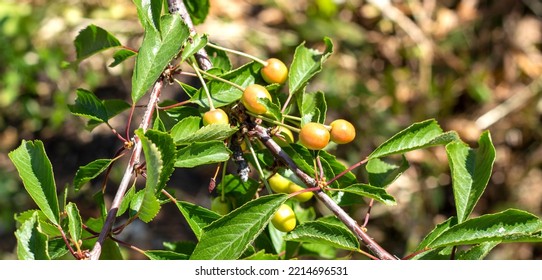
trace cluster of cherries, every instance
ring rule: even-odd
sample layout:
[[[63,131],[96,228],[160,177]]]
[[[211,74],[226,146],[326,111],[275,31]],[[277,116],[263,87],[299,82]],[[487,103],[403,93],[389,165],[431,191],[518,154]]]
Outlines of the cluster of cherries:
[[[356,134],[354,126],[349,122],[343,119],[336,119],[328,125],[314,122],[307,123],[302,126],[299,131],[299,143],[311,150],[322,150],[332,141],[338,144],[345,144],[350,142],[355,138]],[[241,98],[241,102],[246,110],[256,115],[266,115],[267,109],[258,99],[265,99],[272,100],[271,96],[267,89],[263,86],[258,84],[253,84],[246,87]],[[276,173],[267,180],[272,190],[277,193],[300,193],[293,197],[300,202],[306,202],[312,198],[313,193],[309,191],[305,192],[301,192],[304,188],[279,174],[280,173]],[[286,80],[288,76],[288,69],[284,63],[280,60],[275,58],[271,58],[265,61],[264,65],[261,69],[262,78],[268,83],[273,84],[283,84]],[[296,219],[295,214],[291,207],[284,203],[272,217],[271,221],[275,228],[284,232],[288,232],[294,229],[296,225]],[[220,108],[213,108],[202,115],[204,125],[215,124],[229,124],[229,119],[227,114]],[[293,142],[293,133],[285,126],[278,126],[274,131],[278,138],[273,137],[279,145]],[[224,203],[218,196],[212,203],[212,208],[216,210],[221,209],[222,215],[230,211],[224,209]]]

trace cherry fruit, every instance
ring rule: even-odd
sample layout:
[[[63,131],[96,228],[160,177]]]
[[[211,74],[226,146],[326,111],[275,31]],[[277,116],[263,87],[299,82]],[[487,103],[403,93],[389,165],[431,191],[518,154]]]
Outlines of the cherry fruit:
[[[304,125],[301,129],[299,135],[299,140],[302,145],[309,149],[314,150],[320,150],[326,147],[330,140],[330,134],[327,128],[323,124],[311,122]]]

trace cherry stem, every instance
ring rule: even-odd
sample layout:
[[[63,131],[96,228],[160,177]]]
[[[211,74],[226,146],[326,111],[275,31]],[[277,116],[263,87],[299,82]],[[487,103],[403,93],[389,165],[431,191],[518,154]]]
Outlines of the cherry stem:
[[[362,226],[364,229],[367,225],[370,217],[370,213],[374,203],[374,199],[371,199],[369,203],[368,209],[366,214],[364,222]]]
[[[233,53],[241,56],[246,57],[255,61],[265,66],[267,66],[268,63],[265,61],[255,56],[242,52],[225,47],[219,46],[209,42],[206,44],[210,47],[221,50],[227,52]]]
[[[302,120],[302,118],[300,117],[290,115],[284,114],[283,113],[283,118],[288,119],[289,119],[301,122]]]
[[[329,185],[338,179],[343,176],[347,173],[360,166],[368,162],[369,158],[365,158],[365,159],[351,166],[327,182],[326,185]]]
[[[254,117],[259,118],[265,121],[276,125],[285,127],[297,133],[301,132],[300,131],[300,129],[272,119],[266,117],[261,115],[255,114],[249,111],[246,111],[246,113]]]
[[[200,70],[195,63],[192,63],[192,67],[193,67],[200,81],[201,82],[208,100],[210,111],[215,110],[211,96],[211,95],[208,89],[205,81],[202,76],[200,72]]]
[[[287,99],[283,105],[282,110],[281,108],[281,113],[285,113],[284,112],[289,104],[293,96],[293,94],[289,94]]]
[[[217,76],[204,71],[201,71],[202,74],[211,78],[215,80],[217,80],[230,85],[242,91],[246,90],[241,86],[230,81]]]
[[[245,142],[251,153],[253,157],[259,174],[266,188],[269,193],[273,193],[272,192],[271,188],[266,179],[262,168],[257,157],[252,145],[248,137],[245,137]]]

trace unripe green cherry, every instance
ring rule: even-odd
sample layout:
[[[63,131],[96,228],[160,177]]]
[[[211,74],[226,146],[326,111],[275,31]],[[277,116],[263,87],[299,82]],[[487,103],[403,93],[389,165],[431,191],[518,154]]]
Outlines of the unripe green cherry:
[[[215,197],[211,202],[211,210],[221,215],[225,215],[229,213],[231,210],[231,204],[225,197],[223,201],[219,195],[219,197]]]
[[[241,101],[245,108],[249,111],[256,114],[264,114],[267,112],[267,108],[259,102],[258,98],[265,98],[271,101],[271,96],[265,87],[257,84],[254,84],[247,86],[242,95]]]
[[[301,202],[305,202],[309,200],[313,197],[313,192],[307,191],[294,196],[295,199]],[[292,182],[291,182],[288,187],[288,193],[292,193],[303,190],[304,188]]]
[[[272,190],[277,193],[289,193],[289,186],[291,182],[289,180],[278,173],[276,173],[268,179],[268,182]]]
[[[217,108],[217,109],[207,111],[203,116],[203,123],[204,125],[215,124],[229,124],[229,119],[227,114],[221,109]]]
[[[266,61],[267,64],[261,69],[261,73],[262,77],[266,82],[271,84],[276,83],[281,84],[285,82],[288,76],[288,69],[284,63],[280,60],[275,58],[271,58]]]
[[[314,150],[320,150],[326,147],[330,140],[330,135],[329,131],[323,124],[317,123],[311,122],[313,123],[308,123],[304,125],[301,129],[299,133],[299,140],[302,145],[309,149]]]
[[[354,126],[349,122],[343,119],[337,119],[330,124],[331,128],[330,133],[331,141],[332,141],[338,144],[345,144],[351,142],[356,137],[356,132]]]
[[[296,219],[295,214],[291,208],[291,207],[285,204],[282,204],[272,217],[271,221],[274,227],[280,231],[285,232],[289,232],[293,230],[295,228],[296,224]]]

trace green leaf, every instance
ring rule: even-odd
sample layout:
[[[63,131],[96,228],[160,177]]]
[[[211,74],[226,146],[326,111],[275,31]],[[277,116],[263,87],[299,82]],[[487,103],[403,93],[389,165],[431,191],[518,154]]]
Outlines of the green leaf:
[[[23,182],[24,187],[37,205],[43,212],[48,219],[56,225],[59,225],[59,207],[52,166],[45,152],[43,142],[38,140],[32,141],[27,141],[23,140],[21,145],[15,150],[9,153],[9,157],[14,164]]]
[[[333,44],[329,38],[324,38],[324,42],[327,48],[322,52],[305,47],[303,43],[297,47],[294,54],[294,58],[290,67],[290,70],[288,74],[289,86],[290,95],[294,94],[303,89],[311,78],[316,74],[321,71],[322,65],[333,52]]]
[[[213,67],[210,71],[215,70],[214,73],[218,72],[217,74],[230,71],[233,67],[231,62],[226,52],[225,51],[210,47],[205,47],[206,50],[210,60],[212,63]]]
[[[315,93],[305,93],[297,95],[298,108],[300,108],[301,121],[301,125],[312,122],[325,123],[326,112],[327,110],[327,105],[325,99],[324,93],[319,91]]]
[[[450,217],[450,218],[443,222],[439,224],[427,235],[424,238],[419,244],[415,251],[418,251],[423,250],[429,248],[428,246],[438,237],[444,232],[450,228],[451,227],[457,224],[457,217]]]
[[[395,154],[401,154],[414,150],[432,146],[443,145],[458,139],[457,134],[454,132],[444,133],[435,120],[431,119],[421,122],[412,124],[412,125],[395,135],[382,144],[370,154],[368,158],[371,159],[378,158]]]
[[[274,254],[271,254],[265,253],[265,250],[261,250],[243,259],[244,260],[278,260],[278,256]]]
[[[378,158],[375,158],[368,161],[366,168],[368,175],[369,184],[377,187],[384,188],[388,186],[401,176],[404,171],[409,168],[409,164],[403,155],[402,157],[402,161],[400,166],[388,163]]]
[[[76,90],[77,96],[74,105],[68,105],[70,110],[73,114],[88,118],[100,122],[107,122],[109,118],[107,110],[105,106],[101,100],[96,97],[93,93],[87,90],[81,88]]]
[[[208,209],[188,202],[183,201],[179,201],[175,203],[188,223],[190,227],[194,233],[197,239],[200,239],[202,233],[202,229],[213,222],[223,216]]]
[[[160,153],[160,157],[162,161],[162,167],[159,174],[159,179],[157,184],[155,188],[155,193],[158,194],[166,185],[170,177],[174,170],[174,163],[176,159],[176,147],[171,136],[167,133],[155,130],[149,130],[144,134],[150,142],[157,148]],[[147,166],[148,169],[148,163]]]
[[[227,139],[238,131],[238,127],[232,127],[228,124],[211,124],[202,127],[193,133],[189,133],[183,132],[179,134],[180,130],[172,131],[172,134],[175,133],[174,137],[177,145],[184,145],[196,142],[206,142],[214,140],[218,140],[221,141]]]
[[[341,173],[348,168],[342,163],[333,155],[325,151],[320,151],[318,154],[320,158],[326,161],[331,169],[336,176]],[[356,177],[351,171],[349,171],[336,180],[338,183],[339,188],[340,188],[354,184],[358,181]],[[328,180],[330,179],[332,178],[328,178]]]
[[[227,161],[230,158],[231,152],[224,144],[222,141],[211,141],[207,142],[199,143],[194,143],[187,146],[179,150],[175,164],[175,167],[180,167],[189,168],[201,165],[209,164]]]
[[[471,149],[464,143],[457,141],[450,143],[446,146],[446,151],[449,159],[449,163],[451,171],[454,197],[458,219],[460,223],[468,218],[485,189],[491,175],[496,153],[490,137],[489,132],[484,132],[481,136],[478,142],[479,146],[477,149]]]
[[[382,188],[362,183],[358,183],[342,189],[340,191],[354,194],[374,199],[387,205],[396,205],[396,202],[393,196],[389,195],[384,188]]]
[[[270,117],[276,120],[282,120],[282,115],[281,108],[270,100],[266,98],[258,98],[258,103],[262,104],[267,110],[265,113],[265,115]]]
[[[188,40],[187,41],[183,49],[181,56],[181,61],[184,61],[206,46],[208,42],[208,35],[206,34],[196,34],[195,36]]]
[[[76,173],[73,182],[74,188],[77,193],[83,185],[91,180],[95,178],[103,172],[109,167],[113,160],[109,159],[98,159],[84,166],[81,166]]]
[[[263,80],[260,74],[261,64],[256,62],[251,62],[221,76],[220,77],[238,85],[245,89],[249,84],[263,83]],[[221,107],[232,103],[240,99],[242,95],[242,91],[235,87],[221,81],[213,80],[207,84],[213,103],[215,107]],[[203,88],[201,88],[190,99],[191,102],[205,108],[210,108],[206,94]]]
[[[189,36],[189,29],[182,21],[181,17],[177,15],[165,15],[160,18],[161,29],[160,33],[153,29],[146,29],[144,38],[138,53],[132,78],[132,98],[134,103],[138,101],[159,77],[168,64],[178,53],[181,47]]]
[[[137,54],[135,51],[123,48],[117,51],[113,54],[113,57],[114,61],[107,66],[111,67],[114,67],[125,61],[127,59]]]
[[[443,232],[427,246],[433,248],[446,246],[476,244],[484,242],[513,242],[530,241],[529,236],[542,232],[542,221],[534,215],[527,212],[515,209],[510,209],[494,214],[488,214],[467,220],[464,222],[451,227]]]
[[[17,240],[17,255],[20,260],[46,260],[50,259],[48,253],[47,236],[39,231],[38,224],[38,215],[35,211],[31,218],[25,221],[19,228],[15,233]]]
[[[66,207],[66,211],[69,223],[68,226],[69,231],[71,238],[74,242],[78,242],[81,238],[82,234],[82,220],[77,207],[74,203],[70,202],[71,203],[68,203]]]
[[[148,250],[143,253],[151,260],[187,260],[189,257],[189,255],[179,253],[171,251],[163,250]]]
[[[163,170],[164,164],[164,156],[159,148],[143,132],[142,129],[137,129],[135,133],[141,141],[146,163],[146,181],[144,198],[139,211],[139,218],[144,222],[149,223],[158,213],[160,208],[160,204],[156,196],[156,192],[160,182],[160,176]]]
[[[131,187],[125,194],[121,202],[121,205],[119,206],[119,210],[117,211],[116,216],[119,217],[122,215],[128,210],[131,203],[136,194],[135,189],[134,187]]]
[[[263,230],[280,205],[286,201],[288,195],[282,194],[275,195],[267,195],[251,201],[238,208],[207,226],[204,229],[199,242],[190,258],[190,259],[229,260],[233,260],[238,259]]]
[[[161,15],[163,0],[158,1],[134,0],[134,4],[136,5],[137,10],[140,21],[145,28],[145,29],[149,28],[153,28],[155,32],[160,32],[160,15]]]
[[[236,199],[234,200],[235,204],[234,207],[236,207],[244,204],[252,199],[256,193],[259,187],[259,183],[256,181],[250,178],[245,182],[238,177],[231,174],[227,174],[217,187],[217,193],[222,193],[222,189],[226,195],[232,196]]]
[[[69,251],[64,241],[60,238],[56,239],[48,240],[47,244],[48,254],[50,258],[50,259],[54,260],[59,259],[66,255]]]
[[[485,258],[493,248],[499,244],[501,243],[499,242],[485,242],[478,245],[474,246],[467,251],[464,252],[460,254],[459,255],[457,259],[460,260],[481,260]]]
[[[88,25],[85,29],[81,30],[74,40],[74,44],[76,49],[76,57],[78,61],[80,61],[92,55],[110,48],[120,46],[121,44],[118,39],[111,34],[105,30],[95,25]]]
[[[172,127],[171,131],[171,135],[175,143],[181,142],[185,138],[189,137],[193,134],[200,129],[201,118],[196,116],[188,116],[179,121],[177,124]]]
[[[320,221],[313,221],[300,224],[295,229],[285,236],[285,240],[292,241],[316,243],[332,246],[336,248],[351,250],[356,251],[359,249],[359,243],[356,237],[347,229],[343,226],[333,224]]]
[[[209,0],[183,0],[193,23],[193,24],[197,25],[203,23],[205,20],[209,11],[209,9],[210,5]]]
[[[123,100],[117,99],[109,99],[107,100],[101,100],[102,103],[105,107],[107,114],[107,120],[108,120],[119,114],[129,108],[131,108],[131,106]],[[90,119],[87,124],[87,129],[92,129],[103,122],[100,120]]]

